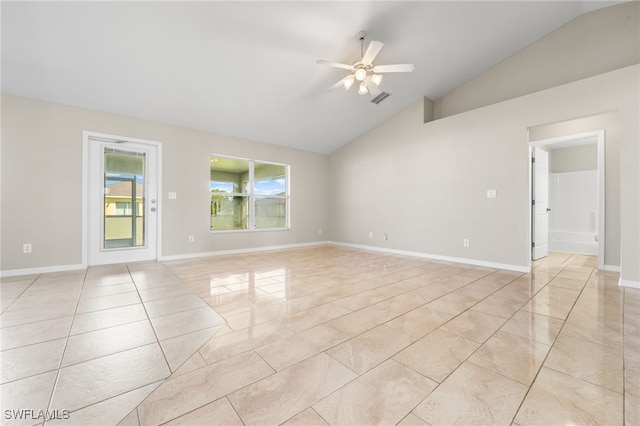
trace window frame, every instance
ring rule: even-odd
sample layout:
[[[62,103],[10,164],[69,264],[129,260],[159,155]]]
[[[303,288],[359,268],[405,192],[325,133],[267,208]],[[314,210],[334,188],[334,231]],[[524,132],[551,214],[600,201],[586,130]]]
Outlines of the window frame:
[[[247,162],[249,166],[248,174],[249,176],[247,192],[236,192],[224,193],[225,196],[234,197],[246,197],[248,200],[248,227],[240,229],[212,229],[210,224],[209,232],[217,234],[228,233],[262,232],[277,231],[287,231],[291,229],[290,205],[291,193],[290,171],[291,167],[289,164],[275,162],[271,161],[257,160],[240,157],[226,155],[210,154],[209,159],[209,200],[211,200],[211,176],[212,165],[211,160],[215,158],[220,158],[243,161]],[[255,194],[255,167],[256,163],[284,167],[285,173],[285,195]],[[274,198],[283,199],[286,205],[285,214],[285,226],[278,228],[256,228],[256,198]],[[209,203],[209,211],[211,211],[211,201]],[[211,215],[209,222],[211,225]]]

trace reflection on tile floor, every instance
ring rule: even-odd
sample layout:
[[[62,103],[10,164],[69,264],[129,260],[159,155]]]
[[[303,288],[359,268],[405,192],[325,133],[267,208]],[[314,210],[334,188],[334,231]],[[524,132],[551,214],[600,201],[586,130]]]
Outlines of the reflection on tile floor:
[[[45,424],[153,425],[162,424],[312,425],[563,424],[638,424],[640,420],[640,290],[618,288],[618,273],[597,271],[595,257],[554,253],[536,263],[529,274],[330,246],[318,246],[292,250],[214,257],[159,263],[139,263],[91,268],[87,271],[12,278],[2,280],[1,349],[1,387],[3,424],[43,424],[42,420],[7,419],[5,410],[70,410],[69,417]]]
[[[44,419],[54,418],[46,424],[117,424],[164,380],[225,325],[225,320],[161,263],[150,263],[93,267],[89,270],[2,279],[0,290],[4,304],[0,316],[0,387],[3,424],[41,425]]]

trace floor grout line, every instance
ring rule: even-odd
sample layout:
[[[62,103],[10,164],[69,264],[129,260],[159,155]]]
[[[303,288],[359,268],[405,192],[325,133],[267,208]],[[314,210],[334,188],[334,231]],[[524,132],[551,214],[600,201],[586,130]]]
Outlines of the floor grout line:
[[[74,322],[78,307],[80,303],[81,297],[85,282],[86,282],[87,270],[85,270],[82,286],[78,294],[75,308],[73,313],[73,317],[67,334],[65,343],[58,365],[56,376],[51,394],[49,400],[47,407],[48,411],[52,409],[53,400],[57,390],[61,372],[62,368],[62,364],[67,348]]]
[[[216,399],[216,401],[224,398],[241,421],[245,422],[236,408],[228,397],[232,393],[245,388],[275,375],[320,354],[324,354],[347,369],[352,370],[326,352],[333,347],[352,341],[378,327],[386,326],[395,333],[408,337],[409,343],[366,370],[362,374],[356,373],[353,379],[328,393],[318,400],[307,407],[298,410],[289,420],[308,409],[312,409],[316,415],[325,418],[313,409],[312,405],[333,395],[351,384],[400,353],[471,310],[480,303],[491,297],[508,297],[514,295],[513,301],[519,303],[521,290],[519,285],[513,286],[513,293],[501,293],[506,287],[513,285],[524,276],[528,276],[530,292],[526,301],[520,304],[508,318],[494,315],[489,312],[475,311],[487,315],[492,315],[502,320],[501,324],[482,342],[471,341],[478,346],[461,361],[439,382],[401,362],[397,362],[419,375],[435,382],[436,386],[429,394],[414,406],[397,421],[401,421],[412,413],[418,407],[459,369],[463,364],[470,363],[470,359],[489,341],[522,311],[531,316],[538,315],[556,319],[550,316],[551,310],[546,315],[535,311],[533,306],[530,311],[523,310],[525,306],[545,289],[553,287],[558,289],[577,290],[568,283],[567,287],[550,285],[550,283],[564,272],[570,272],[575,276],[567,277],[573,279],[583,273],[581,268],[590,269],[589,276],[584,280],[564,319],[557,320],[562,321],[560,328],[550,344],[539,342],[549,346],[529,386],[524,384],[527,388],[524,396],[515,410],[510,422],[514,422],[530,393],[558,340],[563,332],[572,313],[579,303],[591,281],[594,277],[605,280],[597,269],[581,262],[586,262],[589,258],[564,258],[558,265],[551,256],[543,262],[534,263],[530,274],[522,273],[518,274],[495,269],[485,269],[438,262],[401,256],[389,255],[381,256],[376,253],[372,253],[351,249],[306,250],[286,251],[275,254],[275,259],[283,264],[282,269],[286,271],[282,277],[297,277],[286,279],[288,292],[297,289],[314,288],[311,292],[304,291],[300,292],[296,291],[297,296],[287,299],[287,294],[284,290],[258,295],[246,290],[240,290],[229,292],[238,294],[238,298],[232,297],[220,299],[230,301],[219,304],[222,306],[229,305],[238,301],[246,301],[250,306],[249,310],[263,310],[270,319],[266,322],[273,322],[292,333],[290,337],[294,337],[315,327],[325,325],[332,327],[331,321],[359,312],[376,305],[385,306],[384,304],[392,299],[406,295],[422,288],[439,285],[445,292],[416,307],[404,310],[400,307],[389,310],[389,316],[385,316],[381,322],[374,321],[375,325],[369,326],[363,331],[353,335],[346,333],[349,338],[330,347],[326,347],[321,351],[297,361],[278,371],[272,365],[268,360],[257,352],[260,347],[276,342],[284,338],[277,335],[261,339],[258,345],[246,351],[256,354],[273,372],[268,375]],[[155,338],[155,343],[159,346],[166,365],[170,374],[158,383],[163,384],[173,373],[171,366],[145,304],[142,300],[141,290],[135,282],[134,275],[144,277],[145,282],[149,283],[150,276],[162,276],[160,270],[175,278],[178,282],[201,300],[205,298],[194,290],[193,284],[200,290],[206,290],[206,284],[202,284],[202,279],[186,279],[182,277],[199,275],[207,279],[216,275],[225,276],[224,270],[232,271],[236,268],[247,267],[254,272],[261,270],[268,270],[269,263],[274,261],[272,255],[265,256],[264,253],[237,257],[229,256],[224,260],[225,268],[220,267],[220,258],[204,260],[184,262],[172,262],[170,266],[163,263],[155,263],[148,270],[146,265],[140,265],[133,269],[133,265],[125,264],[126,272],[130,277],[145,314],[146,318],[125,323],[130,324],[146,320],[151,325]],[[379,301],[374,296],[375,303],[366,304],[358,302],[354,299],[359,307],[356,311],[345,307],[351,302],[335,304],[350,312],[325,321],[320,316],[317,324],[296,332],[286,320],[294,315],[304,315],[305,312],[355,297],[366,292],[376,291],[386,287],[410,281],[425,276],[424,283],[418,286],[413,286],[409,284],[404,289],[401,284],[397,288],[389,287],[389,294],[394,294]],[[444,322],[428,332],[420,337],[415,338],[403,331],[387,326],[389,322],[446,297],[453,294],[460,294],[461,298],[453,298],[452,304],[453,308],[446,304],[447,311],[454,308],[456,313]],[[68,349],[69,341],[76,319],[78,307],[81,301],[87,299],[82,297],[90,274],[92,283],[102,276],[108,277],[108,273],[93,276],[88,268],[85,272],[73,315],[57,370],[53,388],[49,397],[48,407],[50,410],[59,383],[63,360]],[[626,382],[624,378],[626,362],[625,355],[625,314],[624,307],[627,293],[622,289],[622,345],[623,367],[623,391],[622,395],[624,420]],[[360,274],[367,277],[354,281],[341,279],[345,274],[349,274],[350,269],[355,270],[354,274]],[[477,366],[481,369],[521,384],[520,382],[484,366]],[[73,411],[78,411],[122,395],[136,389],[132,389]],[[95,331],[107,329],[123,325],[123,323],[76,334],[81,335]],[[572,375],[559,371],[557,372],[595,386],[600,386]],[[225,334],[237,333],[253,326],[251,321],[248,327],[239,328],[245,324],[241,323],[238,330],[231,329],[230,333]],[[23,290],[22,294],[39,280],[43,275],[39,275]],[[537,275],[547,281],[543,286],[533,281]],[[518,339],[528,338],[510,331],[502,331]],[[305,262],[309,262],[313,257],[315,268],[305,268]],[[181,417],[214,402],[211,401],[187,413],[180,414],[177,418]],[[165,316],[201,308],[189,308],[161,316]],[[289,305],[289,312],[282,315],[271,314],[279,311],[278,305],[285,313]],[[204,329],[199,329],[180,334],[173,337],[181,337]],[[204,347],[207,343],[219,336],[216,334],[199,348],[194,354]],[[191,370],[196,371],[207,366],[211,365],[203,358],[205,365]],[[138,423],[140,423],[140,412],[136,406],[135,410]],[[462,339],[469,339],[457,333],[446,331]],[[151,302],[174,298],[172,297],[154,299],[146,302]],[[205,302],[207,307],[216,313],[216,306],[212,306]],[[487,279],[487,287],[482,287],[481,281]],[[341,291],[353,285],[354,291]],[[165,287],[164,286],[143,289],[147,291]],[[463,304],[464,308],[459,311],[454,307]],[[419,265],[428,265],[422,273]],[[225,356],[216,362],[223,361],[231,357]],[[474,302],[467,307],[467,299]],[[124,293],[115,293],[104,296],[113,296]],[[391,280],[394,277],[402,277],[395,281]],[[332,294],[340,295],[334,300]],[[41,322],[50,321],[55,319],[46,319]],[[122,414],[126,417],[132,412]],[[241,314],[245,310],[240,310],[237,314]],[[607,289],[610,284],[603,284]],[[275,299],[285,297],[282,301]],[[326,267],[318,266],[324,263]],[[239,321],[244,321],[240,315]],[[336,328],[341,334],[345,333]],[[256,292],[260,288],[255,286]],[[19,299],[19,295],[12,303]],[[211,272],[217,269],[220,272]],[[265,354],[269,359],[271,355]],[[524,286],[522,291],[527,291]],[[466,289],[471,292],[465,293]],[[490,288],[495,285],[495,289]]]

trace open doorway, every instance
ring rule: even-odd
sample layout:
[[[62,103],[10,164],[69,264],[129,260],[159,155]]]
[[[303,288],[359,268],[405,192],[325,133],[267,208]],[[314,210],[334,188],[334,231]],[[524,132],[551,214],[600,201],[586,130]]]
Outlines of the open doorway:
[[[531,221],[532,261],[546,256],[549,251],[598,255],[598,269],[604,269],[605,229],[605,186],[604,153],[604,131],[592,132],[530,142],[532,180],[531,198],[532,202]]]

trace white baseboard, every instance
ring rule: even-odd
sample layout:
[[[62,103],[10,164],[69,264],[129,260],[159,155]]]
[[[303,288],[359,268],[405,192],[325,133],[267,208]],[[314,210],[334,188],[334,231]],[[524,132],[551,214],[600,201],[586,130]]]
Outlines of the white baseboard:
[[[385,248],[380,247],[329,241],[330,244],[366,250],[410,256],[435,260],[445,261],[470,265],[477,266],[527,273],[531,271],[530,266],[523,266],[490,262],[472,259],[435,255],[419,252],[401,250]]]
[[[621,277],[619,280],[619,286],[629,288],[640,289],[640,281],[624,280]]]
[[[530,266],[522,266],[483,261],[472,259],[435,255],[419,252],[393,249],[371,246],[330,241],[319,241],[315,242],[303,243],[229,250],[223,250],[211,252],[202,252],[176,255],[162,256],[157,260],[164,261],[182,260],[205,257],[237,254],[268,251],[272,251],[315,246],[330,244],[360,249],[386,253],[410,256],[434,260],[445,261],[464,264],[526,273],[530,272]],[[0,277],[5,277],[69,271],[82,269],[86,269],[86,266],[80,264],[76,265],[66,265],[36,268],[0,271]],[[634,285],[625,285],[632,288]]]
[[[305,247],[323,245],[329,244],[328,240],[327,241],[314,242],[294,244],[262,247],[232,250],[225,250],[213,252],[193,253],[181,255],[165,256],[161,256],[157,261],[167,261],[188,259],[202,257],[236,254],[266,251],[271,251]],[[0,277],[9,277],[25,275],[30,275],[47,273],[71,271],[75,270],[86,269],[87,266],[80,264],[75,265],[64,265],[45,267],[0,271]]]
[[[30,275],[47,273],[60,272],[72,271],[77,270],[86,269],[86,266],[79,264],[74,265],[64,265],[44,267],[21,269],[16,269],[10,270],[0,271],[0,277],[9,277],[25,275]]]
[[[192,259],[194,258],[216,256],[249,253],[267,251],[283,250],[297,248],[331,244],[327,241],[318,241],[320,242],[315,242],[291,244],[284,245],[249,248],[229,250],[224,250],[209,252],[190,253],[188,254],[163,256],[158,261],[168,261]]]
[[[620,266],[612,265],[604,265],[604,269],[605,271],[616,272],[621,272],[621,268]]]

